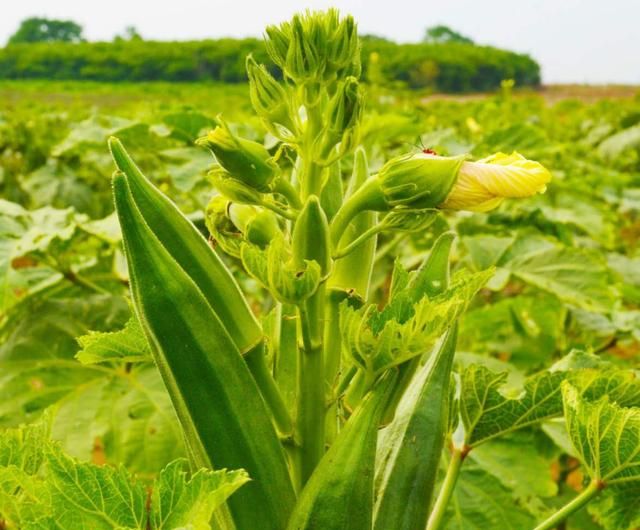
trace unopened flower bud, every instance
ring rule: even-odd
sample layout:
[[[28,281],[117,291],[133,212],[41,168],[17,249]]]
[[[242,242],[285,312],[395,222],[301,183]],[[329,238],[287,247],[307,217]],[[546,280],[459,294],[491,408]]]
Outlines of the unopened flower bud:
[[[214,170],[208,174],[215,188],[223,195],[230,200],[242,204],[262,204],[262,198],[260,193],[240,180],[233,178],[230,174],[223,170]]]
[[[285,68],[287,55],[291,41],[291,25],[288,23],[284,23],[279,26],[269,25],[266,29],[266,34],[265,43],[267,51],[269,55],[276,65],[283,69]]]
[[[279,174],[279,169],[268,151],[262,144],[237,137],[231,132],[226,124],[223,123],[205,136],[197,140],[197,144],[207,147],[212,151],[221,167],[235,178],[260,191],[267,191],[270,183]]]
[[[291,42],[286,57],[285,71],[291,78],[299,82],[316,79],[320,77],[322,73],[322,64],[320,60],[318,49],[314,46],[313,37],[313,23],[310,16],[304,18],[299,15],[295,15],[291,24]]]
[[[289,97],[285,90],[273,77],[263,65],[258,65],[250,54],[245,62],[250,84],[250,96],[253,107],[260,116],[270,124],[279,124],[285,127],[291,131],[295,130],[294,129],[291,117],[292,113],[289,101]]]
[[[274,213],[268,210],[263,209],[248,205],[231,203],[228,209],[228,216],[236,227],[243,233],[246,240],[262,248],[266,247],[280,232],[278,222]]]
[[[374,179],[384,205],[383,210],[388,210],[395,206],[405,206],[413,208],[435,208],[445,200],[455,181],[459,170],[464,160],[464,156],[452,157],[439,157],[422,153],[394,158],[385,164]]]
[[[357,34],[357,26],[352,16],[348,16],[337,22],[337,12],[336,17],[335,29],[331,28],[333,31],[329,38],[328,47],[330,51],[328,70],[332,72],[338,72],[351,67],[355,64],[359,65],[360,57],[359,40]]]
[[[353,218],[362,211],[388,211],[398,207],[417,209],[430,209],[434,208],[479,211],[484,212],[496,207],[506,198],[523,198],[544,192],[551,176],[547,169],[538,162],[528,160],[515,152],[510,155],[499,153],[476,162],[466,162],[463,157],[443,157],[431,154],[422,153],[394,158],[385,164],[378,174],[368,179],[343,205],[336,215],[331,226],[332,239],[335,243]]]
[[[328,221],[317,197],[313,194],[307,201],[297,218],[293,231],[292,238],[293,261],[296,266],[302,268],[305,261],[316,261],[320,267],[323,277],[328,274],[331,264],[331,258]]]
[[[330,102],[327,111],[326,127],[320,143],[320,158],[325,158],[335,145],[341,142],[345,143],[343,153],[345,153],[357,144],[360,120],[363,108],[363,98],[358,81],[355,77],[348,77],[339,87]]]
[[[532,196],[538,193],[544,193],[547,184],[551,179],[551,173],[539,162],[528,160],[518,153],[514,152],[509,155],[498,153],[475,162],[464,161],[462,165],[455,183],[446,199],[440,206],[441,208],[485,212],[497,207],[506,198],[522,198]]]
[[[242,242],[242,238],[235,225],[232,223],[227,214],[230,201],[221,195],[215,195],[210,201],[205,210],[205,223],[215,243],[221,247],[224,252],[232,256],[240,257],[240,246]]]

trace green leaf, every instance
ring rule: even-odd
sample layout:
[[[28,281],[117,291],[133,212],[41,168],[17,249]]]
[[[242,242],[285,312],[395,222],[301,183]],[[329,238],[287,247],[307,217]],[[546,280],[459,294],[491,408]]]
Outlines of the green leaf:
[[[49,424],[50,418],[46,417],[39,422],[17,429],[12,429],[4,430],[0,439],[0,467],[14,467],[23,471],[29,475],[36,474],[43,462],[43,448],[48,443],[50,426]]]
[[[566,338],[565,324],[567,316],[567,310],[563,303],[554,296],[544,293],[532,293],[532,295],[521,295],[500,300],[492,304],[484,304],[467,312],[462,318],[460,336],[460,346],[463,351],[494,354],[508,357],[511,363],[523,370],[537,369],[548,362],[558,350],[564,349]]]
[[[466,368],[462,374],[462,386],[460,402],[460,412],[465,431],[465,444],[472,447],[503,434],[560,414],[562,410],[561,401],[560,384],[567,375],[563,372],[545,372],[526,378],[523,389],[513,388],[507,389],[507,372],[495,373],[481,365],[473,365]]]
[[[627,149],[640,146],[640,125],[636,125],[625,129],[605,139],[598,147],[598,151],[601,156],[609,160],[612,160],[618,157]]]
[[[53,358],[72,358],[78,349],[76,338],[91,329],[106,330],[123,325],[129,314],[129,308],[123,297],[118,295],[88,293],[86,289],[63,282],[56,282],[26,296],[9,310],[0,324],[0,361]]]
[[[477,292],[484,284],[493,271],[489,270],[478,273],[463,272],[455,276],[449,288],[441,294],[433,297],[423,296],[416,301],[420,293],[411,289],[411,283],[407,284],[407,290],[399,291],[382,311],[370,304],[356,310],[343,302],[340,311],[340,325],[345,347],[360,367],[375,374],[430,350],[441,335],[466,309]]]
[[[534,237],[528,237],[517,240],[498,264],[508,270],[516,277],[534,286],[553,294],[566,303],[577,306],[584,309],[605,312],[612,308],[614,301],[614,294],[609,286],[607,266],[600,253],[592,250],[554,245],[545,239]]]
[[[584,369],[573,371],[562,371],[570,364],[567,360],[563,365],[558,365],[555,369],[542,371],[526,378],[522,386],[508,385],[508,372],[494,372],[482,365],[472,365],[465,368],[461,375],[461,384],[460,413],[464,428],[464,443],[470,447],[475,447],[486,441],[509,432],[561,415],[563,411],[561,385],[563,381],[569,380],[579,388],[582,395],[592,400],[606,394],[623,404],[636,404],[640,402],[640,382],[632,371],[611,369],[603,371],[596,369]]]
[[[552,459],[544,455],[537,448],[534,433],[525,431],[520,431],[501,438],[492,440],[476,448],[470,452],[468,457],[485,471],[498,479],[504,487],[511,491],[513,497],[517,500],[531,512],[544,512],[546,508],[540,498],[554,497],[558,492],[558,487],[552,476]]]
[[[247,474],[241,470],[232,472],[200,470],[190,476],[185,472],[186,460],[173,461],[163,469],[153,483],[148,485],[133,477],[123,466],[113,467],[82,463],[65,454],[58,446],[47,439],[47,420],[34,425],[8,431],[0,439],[0,514],[10,526],[31,530],[72,529],[83,530],[173,530],[177,529],[208,530],[213,512],[235,491],[249,480]]]
[[[129,473],[122,467],[115,468],[85,464],[79,464],[57,448],[53,447],[46,454],[47,474],[46,486],[51,496],[51,522],[60,528],[72,528],[80,530],[111,530],[115,528],[144,528],[146,494],[144,486],[139,483],[131,483]]]
[[[154,530],[172,530],[180,528],[186,528],[196,530],[207,530],[214,510],[224,503],[229,496],[249,480],[248,474],[242,470],[232,471],[221,470],[213,471],[202,469],[198,471],[189,478],[185,470],[187,462],[182,459],[171,463],[162,471],[156,480],[151,497],[150,527]]]
[[[51,415],[52,437],[61,441],[64,449],[75,457],[125,464],[130,471],[146,474],[156,473],[169,461],[184,456],[183,437],[160,376],[154,367],[143,365],[134,367],[131,371],[97,366],[85,366],[73,361],[55,359],[49,360],[3,363],[0,379],[0,426],[9,426],[38,418],[45,408],[54,405]]]
[[[514,237],[504,236],[483,235],[466,236],[461,238],[462,243],[468,251],[470,260],[475,270],[483,270],[496,265],[507,250],[514,242]]]
[[[186,143],[191,144],[202,134],[203,130],[213,127],[215,124],[214,120],[200,113],[191,110],[169,114],[163,117],[163,122],[172,128],[171,135],[176,138]]]
[[[591,401],[583,398],[577,388],[567,382],[562,385],[567,428],[573,444],[585,468],[592,480],[602,482],[606,486],[640,481],[640,408],[627,408],[611,402],[609,396],[605,395],[596,401]]]
[[[106,362],[143,362],[152,360],[149,346],[140,324],[136,317],[132,316],[123,329],[113,332],[92,332],[77,339],[82,349],[76,354],[76,358],[83,364],[92,364]]]
[[[601,525],[607,530],[633,530],[640,527],[640,482],[634,482],[612,487],[605,489],[599,497],[590,502],[588,510]]]
[[[485,530],[489,529],[512,530],[520,530],[534,527],[534,519],[528,512],[516,503],[510,491],[495,478],[475,464],[469,462],[463,468],[458,479],[451,501],[450,507],[445,516],[445,523],[444,528],[448,530]]]

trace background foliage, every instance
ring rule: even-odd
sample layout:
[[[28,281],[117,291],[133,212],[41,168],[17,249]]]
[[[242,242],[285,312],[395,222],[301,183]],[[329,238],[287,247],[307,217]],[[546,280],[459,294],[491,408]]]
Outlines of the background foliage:
[[[0,50],[0,79],[37,79],[115,81],[214,81],[237,83],[247,80],[244,65],[246,55],[252,52],[259,62],[265,62],[265,51],[262,41],[257,39],[225,39],[183,42],[161,42],[119,39],[114,42],[59,42],[12,44]],[[369,71],[370,59],[374,53],[376,64],[374,70],[384,84],[400,82],[414,88],[426,88],[448,92],[482,91],[498,88],[502,79],[513,79],[521,86],[540,84],[540,69],[538,64],[528,56],[490,47],[455,41],[401,45],[371,36],[363,41],[364,75]]]
[[[622,389],[627,404],[638,404],[637,379],[620,376],[635,373],[640,346],[640,97],[590,102],[571,99],[550,105],[542,96],[512,94],[507,84],[500,94],[479,99],[425,99],[413,93],[369,87],[370,114],[362,130],[373,170],[391,155],[426,146],[442,154],[509,152],[514,149],[549,166],[555,177],[546,195],[504,206],[489,214],[453,214],[441,217],[427,232],[382,241],[374,278],[374,300],[387,297],[390,279],[384,273],[396,257],[409,269],[417,267],[437,235],[452,227],[459,233],[453,268],[482,270],[494,265],[497,272],[477,297],[461,323],[457,370],[466,389],[462,418],[478,419],[469,441],[475,446],[460,476],[447,528],[524,528],[576,495],[589,471],[581,467],[560,417],[562,373],[577,368],[605,368],[611,389]],[[110,197],[110,178],[113,167],[104,143],[110,134],[121,138],[146,172],[205,231],[202,213],[212,193],[205,174],[213,159],[193,144],[220,111],[244,135],[271,143],[258,121],[249,114],[245,85],[132,85],[14,82],[0,86],[0,409],[0,426],[7,429],[38,418],[51,404],[50,435],[76,461],[61,455],[56,444],[37,457],[52,462],[52,471],[79,466],[87,473],[108,473],[96,464],[124,465],[122,488],[138,492],[141,486],[126,473],[133,473],[146,484],[170,475],[184,482],[176,467],[158,473],[184,452],[173,413],[157,372],[149,363],[144,346],[122,350],[119,334],[99,335],[123,329],[131,313],[126,300],[128,278],[120,248],[120,236]],[[640,522],[622,511],[633,491],[617,491],[568,520],[567,529],[634,528]],[[264,298],[253,280],[239,277],[258,311]],[[548,396],[547,406],[531,419],[532,395]],[[512,415],[494,422],[489,409],[502,409]],[[485,388],[487,400],[478,403],[470,389]],[[38,437],[4,430],[3,439]],[[0,487],[6,475],[0,447]],[[243,477],[218,477],[233,483]],[[129,326],[121,333],[136,334]]]

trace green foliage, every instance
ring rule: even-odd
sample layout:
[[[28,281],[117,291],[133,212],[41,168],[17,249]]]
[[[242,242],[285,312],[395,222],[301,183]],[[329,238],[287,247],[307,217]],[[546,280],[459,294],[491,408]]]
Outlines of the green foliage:
[[[337,71],[358,69],[349,47],[352,23],[305,14],[293,25],[315,44],[302,56],[280,58],[299,82],[280,78],[259,50],[247,64],[252,76],[251,87],[155,84],[119,85],[7,82],[0,90],[0,438],[0,486],[0,527],[19,519],[25,528],[86,527],[208,528],[212,509],[216,528],[228,528],[263,483],[281,520],[251,510],[247,527],[384,527],[380,506],[400,506],[405,528],[442,528],[546,528],[631,530],[639,525],[636,424],[640,394],[636,370],[640,331],[638,259],[640,160],[636,139],[640,100],[564,101],[548,106],[543,97],[511,91],[476,101],[426,100],[414,94],[376,87],[362,114],[360,82]],[[546,194],[505,204],[490,213],[476,214],[394,206],[390,213],[365,211],[337,230],[343,204],[386,163],[418,144],[448,156],[518,150],[545,163],[555,174]],[[235,166],[192,144],[217,124],[222,110],[230,138],[245,140],[278,169],[256,182]],[[105,146],[114,133],[128,147],[113,150],[131,193],[118,203],[129,248],[124,256],[109,181],[114,167]],[[248,479],[243,472],[206,471],[198,437],[221,467],[250,470],[249,481],[228,499],[226,495]],[[380,50],[380,68],[392,69],[383,50],[411,50],[373,39],[364,46]],[[434,349],[458,320],[458,351]],[[409,502],[405,491],[426,492],[433,488],[435,503]],[[424,50],[474,49],[454,43],[415,47]],[[48,421],[17,430],[19,424],[36,421],[45,413]],[[183,435],[192,418],[199,436]],[[417,73],[427,78],[434,72],[431,63]],[[295,520],[285,520],[296,496]],[[134,319],[127,288],[134,287]],[[225,162],[233,175],[218,175]],[[131,501],[109,494],[126,491]],[[323,52],[322,38],[334,44]]]
[[[442,25],[438,25],[429,28],[425,31],[425,35],[423,39],[424,42],[438,43],[455,42],[469,44],[473,44],[473,42],[470,38],[466,37],[446,26]]]
[[[208,530],[213,512],[235,491],[249,481],[244,471],[211,471],[201,470],[191,475],[186,472],[186,460],[176,460],[168,464],[151,484],[146,484],[133,476],[122,467],[99,466],[80,462],[64,454],[57,445],[48,439],[46,420],[29,427],[6,431],[0,441],[0,510],[8,527],[36,529],[68,528],[106,530],[117,528],[135,530],[189,528]]]
[[[0,79],[77,79],[103,81],[214,81],[237,83],[246,81],[245,57],[251,53],[257,62],[265,62],[266,50],[258,39],[228,39],[176,42],[144,41],[139,38],[112,42],[27,44],[14,44],[0,50]],[[427,87],[446,92],[484,91],[499,88],[502,79],[515,79],[518,86],[538,85],[540,81],[539,65],[527,56],[493,48],[456,41],[401,45],[385,41],[366,39],[363,43],[362,53],[365,58],[374,53],[379,54],[383,77],[389,82],[403,82],[414,88]],[[432,65],[433,75],[424,77],[426,64]]]
[[[80,25],[70,20],[61,20],[32,17],[22,21],[18,29],[9,39],[8,44],[12,45],[21,43],[58,42],[81,42],[84,40],[82,34],[83,29]]]

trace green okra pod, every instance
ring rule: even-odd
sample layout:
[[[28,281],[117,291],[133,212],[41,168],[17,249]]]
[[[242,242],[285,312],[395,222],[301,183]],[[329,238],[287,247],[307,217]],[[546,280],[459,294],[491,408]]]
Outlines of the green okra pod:
[[[323,278],[329,273],[331,266],[331,257],[328,220],[317,196],[312,195],[307,200],[296,221],[292,236],[292,244],[293,256],[296,266],[303,268],[305,260],[314,260],[320,265]]]
[[[121,174],[116,174],[113,183],[115,204],[123,234],[124,246],[130,273],[134,308],[152,347],[153,355],[174,404],[189,445],[201,466],[211,466],[215,468],[246,469],[252,480],[228,501],[237,530],[282,530],[294,503],[294,494],[283,451],[256,384],[229,333],[195,282],[172,256],[148,225],[138,208],[127,179]]]
[[[384,530],[391,528],[402,530],[424,530],[427,523],[433,491],[446,434],[450,380],[457,339],[457,324],[454,323],[443,339],[439,348],[432,352],[426,364],[420,368],[420,355],[400,367],[401,376],[393,392],[385,416],[391,422],[381,434],[376,469],[376,493],[374,530]],[[449,285],[449,260],[452,244],[455,236],[453,232],[445,232],[436,241],[428,258],[412,278],[409,285],[416,297],[435,296],[443,292]]]
[[[390,389],[396,379],[396,371],[392,370],[384,374],[358,407],[319,464],[302,492],[287,528],[289,530],[371,530],[372,526],[373,491],[373,478],[379,423]]]
[[[324,381],[322,375],[324,371],[323,346],[324,320],[324,282],[321,282],[315,292],[298,306],[301,332],[304,348],[299,352],[298,367],[298,385],[297,426],[301,447],[300,474],[302,482],[306,482],[322,457],[325,449],[324,420],[326,409]],[[331,268],[328,221],[317,196],[311,195],[307,200],[296,221],[292,236],[293,263],[302,270],[306,261],[315,261],[320,267],[322,277],[326,278]]]
[[[251,349],[263,339],[263,333],[260,325],[250,309],[233,276],[223,262],[211,248],[203,236],[172,202],[145,177],[128,154],[119,140],[113,137],[108,140],[111,152],[118,168],[126,177],[133,199],[146,223],[170,254],[194,281],[211,306],[242,353]]]
[[[453,360],[456,346],[457,324],[447,332],[439,349],[433,353],[429,360],[415,375],[399,403],[394,420],[381,434],[376,470],[376,493],[374,530],[424,530],[428,520],[432,496],[446,434],[449,405],[449,390]]]

